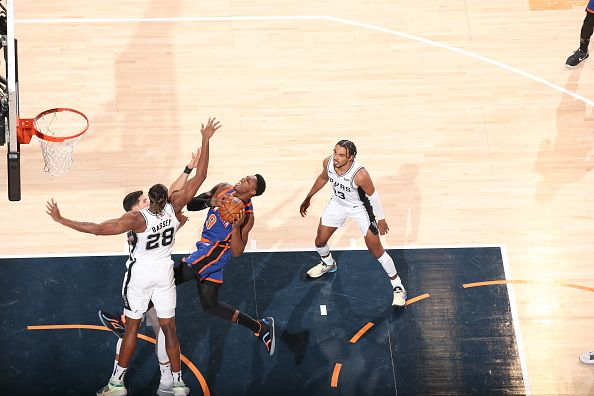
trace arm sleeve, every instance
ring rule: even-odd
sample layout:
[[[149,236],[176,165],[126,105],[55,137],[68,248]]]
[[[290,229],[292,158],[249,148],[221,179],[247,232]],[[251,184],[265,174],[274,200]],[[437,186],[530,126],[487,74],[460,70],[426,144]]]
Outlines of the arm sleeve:
[[[369,198],[373,211],[374,214],[377,220],[381,220],[386,218],[385,217],[383,209],[377,189]]]
[[[206,192],[200,194],[192,199],[187,205],[186,207],[188,211],[198,211],[206,209],[211,206],[211,200],[212,196],[211,196],[210,192]]]

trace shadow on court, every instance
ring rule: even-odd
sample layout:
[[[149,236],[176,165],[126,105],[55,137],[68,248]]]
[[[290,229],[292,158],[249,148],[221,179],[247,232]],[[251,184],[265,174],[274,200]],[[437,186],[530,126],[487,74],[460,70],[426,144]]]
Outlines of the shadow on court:
[[[247,253],[227,265],[220,299],[254,317],[273,316],[276,322],[276,354],[270,358],[259,340],[246,329],[207,315],[201,311],[195,286],[190,281],[178,288],[177,324],[182,350],[204,377],[211,395],[369,395],[524,394],[524,389],[506,285],[463,289],[463,283],[504,278],[500,248],[423,249],[389,250],[408,289],[408,299],[428,293],[429,297],[396,311],[391,308],[391,287],[383,270],[367,251],[335,251],[339,271],[315,280],[306,280],[304,274],[318,259],[315,252]],[[120,292],[125,256],[91,256],[87,257],[10,258],[0,259],[0,357],[0,387],[21,395],[73,395],[92,394],[107,382],[112,368],[116,338],[110,332],[91,329],[60,329],[26,330],[29,325],[100,325],[96,313],[100,309],[117,312],[121,307]],[[153,345],[140,339],[128,379],[129,395],[152,395],[158,386],[159,372]],[[195,396],[203,393],[200,383],[188,366],[183,364],[183,376]],[[348,341],[368,323],[374,324],[354,343]],[[140,332],[153,337],[151,328],[143,326]],[[321,305],[326,305],[327,315],[321,315]]]

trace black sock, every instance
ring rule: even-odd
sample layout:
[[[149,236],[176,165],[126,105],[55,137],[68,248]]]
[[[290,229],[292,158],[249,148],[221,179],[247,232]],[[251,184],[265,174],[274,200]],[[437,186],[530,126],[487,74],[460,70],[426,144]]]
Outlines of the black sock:
[[[580,34],[580,51],[584,52],[588,52],[588,47],[590,39],[594,31],[594,14],[586,11],[586,16],[583,23]]]
[[[236,324],[237,323],[246,327],[247,327],[253,332],[257,334],[261,331],[261,326],[259,322],[247,315],[241,312],[238,313]]]

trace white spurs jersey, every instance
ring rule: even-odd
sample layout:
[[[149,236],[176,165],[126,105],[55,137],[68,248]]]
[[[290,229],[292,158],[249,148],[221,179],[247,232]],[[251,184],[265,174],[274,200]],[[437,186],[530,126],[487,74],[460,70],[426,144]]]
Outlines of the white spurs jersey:
[[[363,167],[358,161],[353,161],[350,168],[342,175],[337,174],[333,164],[333,158],[329,157],[327,168],[327,172],[333,191],[332,200],[344,206],[352,207],[363,205],[358,188],[354,181],[355,174]]]
[[[151,212],[146,208],[138,212],[145,218],[146,224],[146,231],[138,233],[130,231],[128,235],[128,240],[130,251],[130,255],[128,263],[132,263],[138,261],[149,263],[155,263],[172,262],[171,257],[172,250],[175,240],[175,236],[180,224],[170,203],[167,203],[162,213],[158,215]]]

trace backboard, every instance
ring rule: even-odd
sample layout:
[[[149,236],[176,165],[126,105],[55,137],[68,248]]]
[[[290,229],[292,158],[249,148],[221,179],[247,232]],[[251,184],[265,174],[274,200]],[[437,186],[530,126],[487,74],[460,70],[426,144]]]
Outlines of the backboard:
[[[0,80],[1,84],[0,105],[0,136],[0,144],[7,144],[7,156],[8,196],[10,201],[16,201],[21,200],[20,159],[19,144],[17,138],[17,125],[19,113],[18,82],[17,42],[15,37],[14,24],[14,0],[5,0],[2,5],[0,19],[0,26],[2,38],[2,47],[4,54],[4,59],[6,68],[4,77]]]

